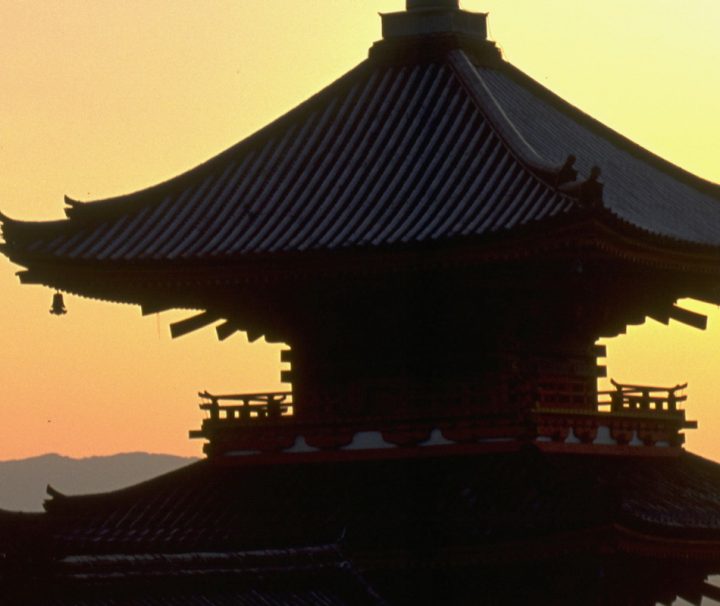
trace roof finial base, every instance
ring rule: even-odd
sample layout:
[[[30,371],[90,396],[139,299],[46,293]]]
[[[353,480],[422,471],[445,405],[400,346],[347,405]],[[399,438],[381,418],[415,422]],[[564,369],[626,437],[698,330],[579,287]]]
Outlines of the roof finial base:
[[[406,9],[410,11],[414,10],[437,9],[454,9],[459,10],[459,0],[406,0]]]
[[[458,35],[470,37],[480,40],[486,40],[487,34],[486,20],[487,15],[483,13],[473,13],[460,10],[458,0],[407,0],[407,11],[386,14],[382,14],[382,27],[384,40],[393,39],[424,36],[451,35]]]

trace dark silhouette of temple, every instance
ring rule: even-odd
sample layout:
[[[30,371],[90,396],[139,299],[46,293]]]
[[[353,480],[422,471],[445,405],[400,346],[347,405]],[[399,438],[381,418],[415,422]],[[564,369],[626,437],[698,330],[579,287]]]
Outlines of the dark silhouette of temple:
[[[685,386],[616,385],[606,394],[597,391],[604,348],[595,343],[649,317],[705,328],[705,317],[675,305],[685,296],[720,304],[720,189],[651,154],[571,106],[507,63],[486,35],[486,15],[461,11],[456,0],[407,0],[407,11],[383,15],[383,39],[372,46],[367,60],[309,100],[239,144],[175,179],[127,196],[84,204],[68,199],[67,220],[35,223],[3,218],[4,253],[21,267],[20,281],[101,299],[141,305],[146,314],[178,307],[200,312],[172,326],[174,337],[214,324],[221,340],[238,331],[286,344],[288,392],[232,395],[200,394],[207,417],[192,437],[206,440],[207,460],[134,487],[109,494],[69,497],[52,491],[43,515],[0,514],[0,577],[4,599],[24,604],[328,604],[651,604],[720,595],[706,577],[720,571],[720,466],[683,451]]]

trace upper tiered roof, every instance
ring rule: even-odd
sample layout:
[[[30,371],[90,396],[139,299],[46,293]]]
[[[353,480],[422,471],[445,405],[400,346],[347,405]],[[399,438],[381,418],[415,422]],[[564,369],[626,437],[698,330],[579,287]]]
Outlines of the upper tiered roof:
[[[259,132],[207,162],[165,183],[125,196],[85,204],[68,199],[67,221],[24,222],[3,218],[4,252],[14,261],[29,268],[23,279],[64,288],[68,270],[128,269],[190,266],[197,262],[263,259],[273,264],[313,252],[422,249],[435,244],[481,243],[492,235],[545,229],[544,225],[590,217],[637,240],[716,257],[720,247],[720,187],[692,175],[648,152],[571,106],[502,60],[494,44],[486,40],[485,15],[461,11],[454,0],[409,0],[407,12],[383,15],[384,39],[375,44],[368,59],[327,88]]]
[[[446,63],[409,66],[377,66],[367,62],[274,124],[216,158],[182,176],[157,187],[121,198],[85,205],[70,201],[69,221],[40,226],[6,223],[5,233],[11,246],[17,242],[28,256],[111,261],[199,259],[248,254],[389,245],[475,235],[541,219],[571,209],[574,199],[553,187],[527,167],[487,119],[458,67],[472,68],[466,56],[461,53]]]

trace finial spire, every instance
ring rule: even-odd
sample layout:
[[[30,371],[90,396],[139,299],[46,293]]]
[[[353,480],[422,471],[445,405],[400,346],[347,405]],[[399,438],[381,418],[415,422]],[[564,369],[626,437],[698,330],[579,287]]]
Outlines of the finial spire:
[[[406,0],[406,7],[408,11],[430,9],[459,9],[459,0]]]

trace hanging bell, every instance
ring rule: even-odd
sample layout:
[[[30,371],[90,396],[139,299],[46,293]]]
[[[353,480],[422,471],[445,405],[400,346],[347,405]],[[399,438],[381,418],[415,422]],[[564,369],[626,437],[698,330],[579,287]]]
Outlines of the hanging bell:
[[[64,302],[63,296],[61,292],[56,292],[53,296],[51,309],[49,310],[51,314],[56,315],[63,315],[67,313]]]

